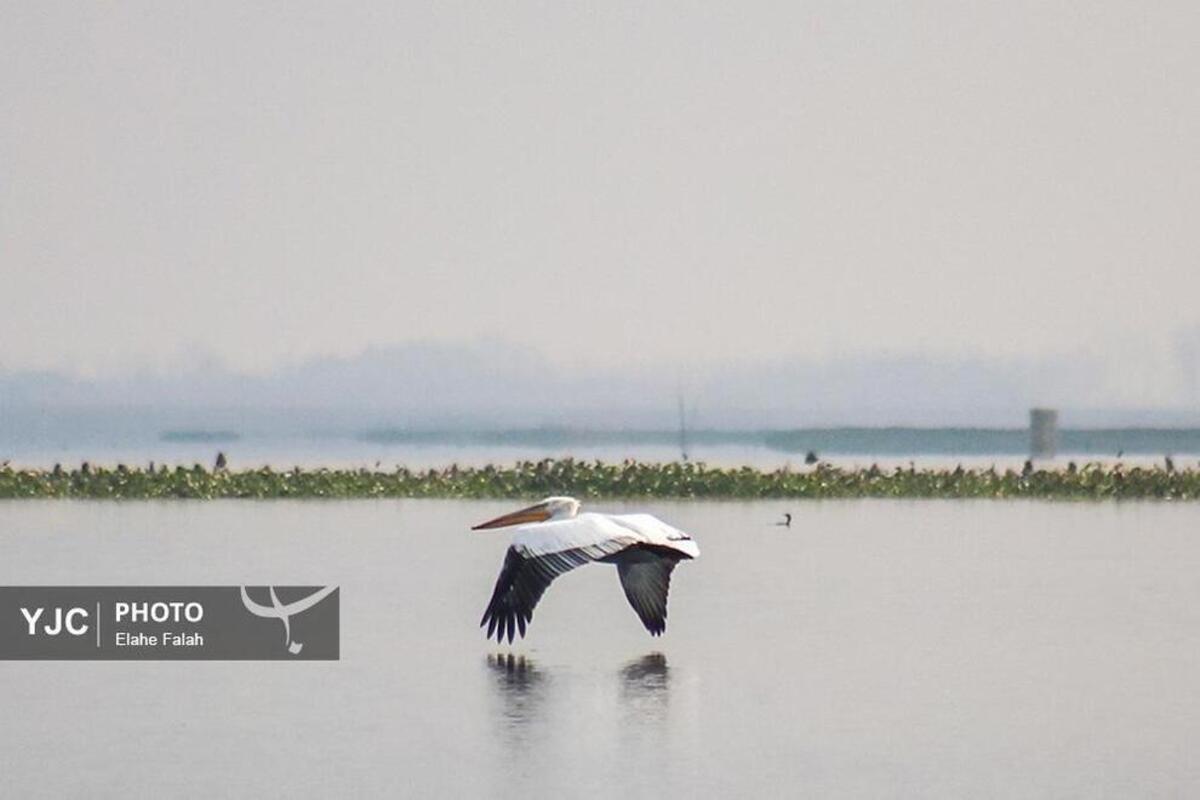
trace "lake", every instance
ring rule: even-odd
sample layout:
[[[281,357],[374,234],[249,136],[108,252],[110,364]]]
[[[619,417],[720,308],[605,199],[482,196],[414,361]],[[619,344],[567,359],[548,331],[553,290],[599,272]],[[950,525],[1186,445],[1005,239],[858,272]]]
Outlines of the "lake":
[[[589,797],[724,796],[929,797],[1195,796],[1200,788],[1200,508],[1194,505],[915,501],[597,503],[593,510],[647,510],[695,535],[704,554],[675,570],[667,635],[651,639],[627,605],[611,566],[588,566],[560,578],[545,594],[526,639],[510,647],[487,642],[477,625],[504,555],[506,532],[468,532],[468,526],[514,507],[512,503],[443,501],[17,502],[0,503],[0,584],[337,584],[342,588],[340,662],[0,662],[5,723],[0,730],[0,794],[7,796],[408,796]],[[789,509],[796,517],[790,530],[772,524]]]

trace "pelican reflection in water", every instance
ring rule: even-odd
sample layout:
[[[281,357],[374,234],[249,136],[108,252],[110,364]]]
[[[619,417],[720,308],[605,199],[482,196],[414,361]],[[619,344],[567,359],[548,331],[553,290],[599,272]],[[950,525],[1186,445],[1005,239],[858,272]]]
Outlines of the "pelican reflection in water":
[[[624,684],[628,688],[655,690],[665,688],[669,678],[669,669],[665,655],[658,652],[653,652],[630,662],[622,668],[621,673]]]
[[[658,722],[666,718],[670,684],[670,672],[665,655],[659,652],[653,652],[627,663],[620,671],[621,685],[621,698],[626,714],[645,721]]]
[[[493,679],[492,683],[502,704],[502,715],[505,722],[512,726],[525,727],[538,720],[552,676],[525,656],[508,653],[487,654],[486,665]],[[661,717],[665,713],[670,681],[670,672],[665,654],[654,652],[628,662],[617,671],[621,704],[637,716],[649,718]]]
[[[515,655],[511,653],[499,653],[487,655],[487,664],[495,677],[497,685],[503,693],[525,694],[544,680],[544,676],[534,664],[532,660],[523,655]]]
[[[524,726],[533,721],[538,715],[547,677],[532,661],[524,655],[504,654],[488,654],[486,664],[493,677],[493,683],[502,702],[504,719],[512,726]]]

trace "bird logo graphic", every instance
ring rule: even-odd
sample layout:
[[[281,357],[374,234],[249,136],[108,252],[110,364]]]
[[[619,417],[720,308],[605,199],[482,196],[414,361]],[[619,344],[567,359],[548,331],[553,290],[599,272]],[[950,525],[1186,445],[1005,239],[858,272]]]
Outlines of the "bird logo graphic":
[[[337,590],[338,586],[327,586],[305,597],[287,604],[281,603],[273,586],[268,587],[271,605],[260,604],[251,598],[246,586],[240,586],[243,605],[253,614],[260,617],[278,619],[283,623],[284,633],[284,641],[289,653],[297,656],[303,648],[303,643],[292,641],[290,618],[309,610]]]

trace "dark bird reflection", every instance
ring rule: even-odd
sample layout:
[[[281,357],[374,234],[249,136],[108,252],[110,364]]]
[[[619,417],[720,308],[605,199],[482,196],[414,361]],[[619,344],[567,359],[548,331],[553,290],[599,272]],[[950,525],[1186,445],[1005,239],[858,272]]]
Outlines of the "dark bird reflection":
[[[620,672],[627,687],[658,689],[666,687],[669,677],[669,669],[665,655],[658,652],[653,652],[626,664]]]
[[[666,716],[670,682],[670,672],[665,654],[654,652],[626,664],[620,671],[622,700],[627,712],[645,721],[661,721]]]
[[[502,705],[501,712],[504,719],[513,726],[525,726],[536,719],[541,705],[547,677],[535,666],[533,661],[523,655],[505,654],[489,654],[486,658],[486,663],[493,677],[495,686]]]
[[[540,674],[532,661],[523,655],[508,653],[488,654],[487,659],[488,666],[498,677],[505,688],[514,688],[525,689],[530,684],[540,679]]]

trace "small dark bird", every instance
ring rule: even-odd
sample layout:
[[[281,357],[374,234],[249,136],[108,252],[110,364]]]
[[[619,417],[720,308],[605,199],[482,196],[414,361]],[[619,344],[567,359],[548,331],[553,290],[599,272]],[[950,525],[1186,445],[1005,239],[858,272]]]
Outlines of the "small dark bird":
[[[1175,466],[1172,457],[1168,455],[1165,458],[1165,468],[1168,473],[1174,473]]]
[[[805,464],[810,465],[815,464],[820,460],[816,452],[811,450],[806,453],[805,460]]]
[[[790,513],[785,512],[783,515],[784,519],[776,523],[775,522],[776,526],[781,526],[790,528],[792,517]]]
[[[1024,463],[1022,471],[1021,476],[1026,477],[1032,474],[1034,470],[1034,467],[1032,459],[1027,459]]]
[[[225,454],[219,451],[216,457],[214,466],[215,470],[224,470],[227,465],[227,460]]]

